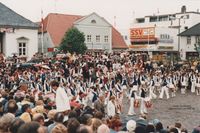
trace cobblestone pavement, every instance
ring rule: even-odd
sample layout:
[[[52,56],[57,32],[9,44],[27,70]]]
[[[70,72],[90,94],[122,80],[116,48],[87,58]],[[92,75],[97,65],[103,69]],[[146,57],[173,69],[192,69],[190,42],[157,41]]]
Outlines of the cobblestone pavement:
[[[199,125],[200,125],[200,96],[196,96],[195,94],[191,94],[189,91],[188,94],[183,95],[178,92],[177,91],[176,97],[168,99],[168,101],[166,98],[162,99],[157,99],[152,101],[153,103],[153,107],[150,109],[148,109],[148,119],[150,120],[155,119],[155,118],[160,120],[163,124],[166,129],[167,126],[174,125],[175,122],[179,122],[182,123],[182,126],[189,130],[191,132],[193,128]],[[125,98],[124,101],[124,110],[121,116],[123,121],[127,121],[130,119],[137,119],[139,115],[139,110],[137,107],[136,111],[137,115],[135,116],[127,116],[127,114],[129,106],[129,102],[127,98]]]

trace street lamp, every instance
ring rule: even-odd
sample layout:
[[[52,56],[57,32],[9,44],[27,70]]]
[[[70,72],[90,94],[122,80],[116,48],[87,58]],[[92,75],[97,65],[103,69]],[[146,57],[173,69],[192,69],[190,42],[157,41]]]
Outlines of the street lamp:
[[[181,29],[181,19],[185,19],[186,15],[183,15],[179,17],[174,17],[172,16],[170,17],[171,21],[176,20],[178,20],[178,54],[180,57],[180,36],[179,36]],[[172,23],[171,24],[172,26]]]

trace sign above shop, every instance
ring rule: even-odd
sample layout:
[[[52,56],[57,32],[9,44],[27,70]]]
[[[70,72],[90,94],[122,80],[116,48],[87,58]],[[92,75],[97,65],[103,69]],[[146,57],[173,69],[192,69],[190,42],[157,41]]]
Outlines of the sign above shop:
[[[154,38],[155,36],[155,28],[153,27],[148,27],[144,28],[134,28],[130,29],[130,38],[133,39],[148,38]]]
[[[172,46],[158,46],[158,49],[169,50],[173,50],[174,47]]]

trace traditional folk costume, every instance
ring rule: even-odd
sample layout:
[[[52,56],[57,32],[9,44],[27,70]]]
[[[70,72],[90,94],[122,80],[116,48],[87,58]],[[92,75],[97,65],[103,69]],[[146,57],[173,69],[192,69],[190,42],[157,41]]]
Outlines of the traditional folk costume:
[[[173,97],[177,96],[175,94],[175,90],[174,81],[172,77],[170,77],[172,76],[168,77],[167,82],[167,86],[171,91],[171,96]]]
[[[156,95],[154,92],[155,86],[155,82],[152,78],[149,85],[149,95],[150,99],[156,99],[157,96]]]
[[[186,89],[188,84],[186,83],[188,82],[187,77],[186,75],[182,76],[181,77],[181,94],[185,94],[186,93]]]
[[[190,78],[191,84],[191,92],[194,93],[195,93],[196,81],[196,77],[193,73]]]
[[[147,114],[147,108],[145,104],[145,103],[147,96],[147,90],[143,87],[141,87],[140,90],[141,103],[140,106],[140,113],[143,114]]]
[[[155,78],[154,83],[155,81],[155,90],[159,92],[160,94],[161,90],[161,85],[162,81],[161,77],[157,75]]]
[[[159,98],[163,99],[164,92],[166,95],[167,99],[169,99],[169,88],[167,86],[167,79],[165,78],[161,79],[163,80],[162,83],[161,92]]]
[[[115,102],[114,104],[112,100],[109,100],[107,106],[107,115],[110,117],[114,117],[116,113],[116,111]]]
[[[135,115],[136,114],[134,110],[135,106],[134,108],[135,101],[137,97],[136,90],[132,88],[129,95],[130,104],[129,107],[128,115]]]
[[[200,95],[200,77],[199,75],[196,79],[196,94],[199,95]]]

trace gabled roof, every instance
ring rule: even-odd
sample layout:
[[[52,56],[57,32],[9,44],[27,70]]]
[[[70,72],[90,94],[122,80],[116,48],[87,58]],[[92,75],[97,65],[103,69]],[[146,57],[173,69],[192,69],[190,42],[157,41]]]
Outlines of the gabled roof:
[[[98,17],[104,21],[108,26],[112,26],[106,19],[98,15],[98,14],[94,12],[90,14],[84,17],[83,17],[75,22],[73,23],[76,24],[77,24],[86,19],[93,15],[97,16]]]
[[[66,31],[73,26],[73,23],[79,19],[83,17],[82,16],[74,15],[59,14],[55,13],[50,13],[43,21],[43,26],[44,32],[48,32],[50,35],[52,40],[55,47],[59,46],[63,38]],[[38,31],[41,32],[41,29]],[[41,27],[41,24],[40,25]]]
[[[27,29],[31,28],[36,29],[40,27],[35,23],[34,23],[31,21],[18,14],[0,2],[0,27],[13,28],[29,28]]]
[[[85,18],[84,16],[74,15],[59,14],[55,13],[51,13],[43,20],[43,32],[47,32],[50,34],[51,40],[52,40],[55,47],[59,46],[63,38],[65,33],[69,28],[73,27],[74,23],[81,22],[78,20],[82,20]],[[116,49],[123,49],[128,48],[128,47],[125,42],[123,38],[119,32],[113,27],[112,28],[112,47]],[[41,28],[41,25],[42,23],[40,23],[40,27]],[[40,34],[41,30],[41,29],[39,31]],[[110,24],[106,21],[106,23]],[[86,17],[88,17],[87,15]]]
[[[123,38],[121,34],[113,27],[112,28],[112,48],[115,49],[128,49],[128,47]]]
[[[200,23],[197,24],[186,30],[179,34],[177,35],[180,36],[199,36],[200,34]]]

